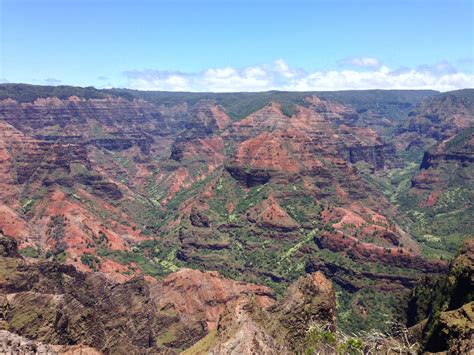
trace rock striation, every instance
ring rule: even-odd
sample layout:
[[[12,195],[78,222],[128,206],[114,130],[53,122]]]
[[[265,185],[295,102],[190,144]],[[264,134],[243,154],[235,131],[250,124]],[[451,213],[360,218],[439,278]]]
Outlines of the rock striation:
[[[243,297],[230,304],[220,319],[215,342],[210,348],[209,354],[252,354],[256,353],[269,354],[287,354],[305,352],[305,340],[309,326],[317,324],[335,326],[335,295],[331,282],[325,278],[321,272],[316,272],[300,278],[289,288],[284,299],[267,309],[262,309],[253,298]]]
[[[259,307],[269,307],[276,301],[273,291],[265,287],[225,279],[216,272],[207,272],[185,269],[170,275],[161,282],[150,285],[141,277],[119,284],[112,282],[99,273],[81,273],[71,266],[47,262],[30,263],[19,256],[15,240],[2,236],[0,242],[2,253],[0,257],[0,298],[2,306],[2,326],[11,332],[36,341],[24,341],[16,336],[5,335],[4,346],[14,346],[20,349],[43,349],[42,345],[36,343],[67,345],[81,345],[105,353],[175,353],[180,349],[188,347],[206,335],[209,329],[213,329],[228,304],[242,296],[254,297]]]

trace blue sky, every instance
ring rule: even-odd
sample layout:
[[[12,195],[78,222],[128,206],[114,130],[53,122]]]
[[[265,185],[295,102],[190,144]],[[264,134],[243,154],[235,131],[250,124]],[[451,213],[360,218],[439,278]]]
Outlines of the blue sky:
[[[128,0],[0,0],[1,59],[0,74],[1,81],[62,84],[103,87],[131,87],[141,89],[236,91],[257,91],[269,89],[302,90],[306,89],[385,88],[433,88],[443,90],[474,86],[473,20],[473,0],[391,0],[326,0],[322,1],[282,0],[192,0],[159,1]]]

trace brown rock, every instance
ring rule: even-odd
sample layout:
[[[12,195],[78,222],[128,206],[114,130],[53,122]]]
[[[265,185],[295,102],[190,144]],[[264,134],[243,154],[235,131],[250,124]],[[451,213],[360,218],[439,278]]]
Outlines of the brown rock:
[[[229,304],[220,318],[216,336],[209,352],[213,354],[281,354],[302,353],[305,349],[305,340],[307,332],[310,326],[317,324],[324,326],[335,327],[335,294],[331,283],[320,271],[302,277],[290,286],[284,299],[268,309],[262,309],[251,295],[242,297]]]
[[[273,354],[292,354],[284,344],[277,341],[266,328],[272,321],[269,314],[256,304],[255,300],[250,297],[242,297],[229,304],[219,321],[219,326],[217,330],[217,339],[215,345],[211,347],[208,353],[213,355],[224,354],[242,355],[259,354],[264,354],[268,355]]]
[[[256,301],[258,305],[265,308],[274,304],[275,300],[275,295],[273,291],[266,287],[230,280],[224,278],[216,272],[205,272],[197,270],[187,269],[183,269],[166,277],[162,282],[151,288],[151,295],[160,309],[170,311],[191,317],[203,317],[207,322],[209,329],[214,329],[220,316],[229,302],[236,299],[242,295],[246,294],[255,296]]]
[[[308,327],[315,324],[334,326],[336,322],[336,303],[335,292],[331,282],[319,271],[302,277],[289,287],[283,301],[270,310],[274,314],[279,323],[273,332],[278,339],[286,339],[291,348],[298,350],[302,350],[304,346],[304,341]]]

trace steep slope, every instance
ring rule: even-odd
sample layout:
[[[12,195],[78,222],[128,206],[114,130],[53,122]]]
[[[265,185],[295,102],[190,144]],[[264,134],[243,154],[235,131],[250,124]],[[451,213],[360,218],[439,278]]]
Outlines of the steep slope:
[[[436,244],[438,240],[438,249],[454,251],[461,245],[464,239],[472,235],[472,218],[474,211],[474,128],[470,127],[463,130],[459,133],[443,141],[433,148],[425,153],[420,166],[420,171],[412,178],[410,195],[417,204],[416,208],[421,212],[416,219],[419,225],[419,234],[432,235],[426,238],[433,248],[437,248]]]
[[[262,309],[253,298],[247,297],[242,297],[229,304],[220,319],[217,331],[210,340],[204,339],[188,351],[196,351],[200,348],[209,354],[250,354],[254,353],[277,354],[288,354],[305,351],[307,344],[307,333],[311,325],[320,324],[335,326],[335,295],[330,281],[325,278],[321,273],[315,273],[301,278],[290,287],[285,298],[269,309]]]
[[[462,90],[437,96],[424,101],[411,115],[406,130],[395,138],[401,144],[407,136],[411,146],[402,145],[400,153],[415,161],[400,169],[394,169],[385,175],[378,174],[381,191],[396,204],[404,216],[407,229],[421,245],[425,254],[431,257],[451,258],[464,240],[472,233],[473,199],[473,162],[474,90]],[[415,125],[423,116],[428,120],[420,126]],[[434,124],[429,118],[436,120]]]
[[[274,303],[274,293],[268,288],[225,279],[216,272],[203,272],[186,269],[170,275],[163,282],[150,284],[140,277],[121,284],[109,281],[101,273],[81,273],[73,267],[47,261],[31,263],[19,256],[15,240],[0,235],[0,298],[2,306],[0,324],[1,328],[47,344],[70,345],[85,345],[105,353],[177,353],[181,349],[189,347],[207,334],[231,301],[245,295],[254,297],[260,306],[268,307]],[[10,336],[6,336],[4,345],[10,342]]]
[[[3,354],[33,354],[64,355],[80,355],[84,354],[91,355],[99,355],[102,354],[90,347],[79,345],[54,345],[46,344],[28,339],[19,335],[2,330],[0,330],[0,352]]]
[[[404,127],[400,129],[399,143],[404,144],[405,148],[428,147],[429,145],[451,137],[455,135],[464,129],[474,125],[474,90],[470,89],[465,89],[446,93],[426,99],[420,103],[416,109],[410,112],[408,121]]]
[[[221,271],[224,276],[267,285],[283,296],[287,286],[309,271],[324,270],[335,282],[343,310],[340,325],[362,330],[380,323],[381,317],[398,318],[400,307],[421,274],[443,272],[447,262],[424,258],[439,257],[437,253],[426,253],[424,240],[416,230],[410,206],[402,201],[404,191],[384,190],[387,180],[411,167],[404,165],[401,142],[422,141],[422,146],[441,137],[436,132],[445,130],[444,124],[427,138],[421,136],[426,130],[409,123],[410,119],[437,113],[447,125],[451,116],[443,111],[454,112],[458,129],[470,121],[470,112],[463,99],[445,99],[443,94],[418,103],[435,92],[376,91],[328,93],[263,93],[209,94],[138,92],[130,90],[108,90],[0,85],[0,152],[2,181],[0,215],[0,226],[5,234],[18,240],[22,255],[74,265],[82,271],[100,271],[114,282],[124,282],[142,274],[150,283],[184,267]],[[418,195],[415,177],[406,196]],[[386,296],[387,289],[396,290],[396,296]],[[209,316],[205,321],[214,325],[217,319]]]
[[[165,199],[170,198],[181,188],[201,179],[222,162],[222,142],[217,138],[208,138],[207,126],[225,125],[225,114],[212,104],[203,103],[194,109],[191,121],[181,117],[179,112],[168,113],[168,119],[164,121],[158,108],[143,101],[129,101],[119,98],[109,98],[86,100],[74,96],[64,100],[53,98],[38,99],[31,103],[21,103],[8,99],[1,102],[0,113],[2,119],[2,171],[5,176],[1,210],[0,226],[7,235],[17,238],[23,247],[37,248],[61,257],[85,270],[100,268],[101,263],[96,262],[99,250],[130,251],[132,245],[146,239],[148,219],[136,216],[143,210],[161,210],[154,193],[166,192]],[[169,157],[168,145],[179,137],[181,130],[191,136],[190,151],[185,156],[186,168],[168,167],[156,163],[162,156]],[[109,261],[102,271],[114,271]],[[127,267],[114,267],[119,272],[127,271]],[[195,171],[193,164],[206,169],[202,171]],[[154,190],[158,184],[161,191]]]
[[[412,323],[423,320],[412,328],[412,333],[419,336],[425,350],[432,352],[447,351],[451,353],[469,353],[473,350],[474,338],[474,238],[466,241],[458,255],[451,263],[449,275],[434,280],[428,278],[414,290],[413,297],[410,302],[408,310]]]

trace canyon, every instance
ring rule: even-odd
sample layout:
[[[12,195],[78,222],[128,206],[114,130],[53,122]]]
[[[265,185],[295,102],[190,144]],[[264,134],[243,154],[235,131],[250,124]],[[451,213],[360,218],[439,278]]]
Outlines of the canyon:
[[[32,341],[59,353],[67,350],[56,346],[82,346],[104,353],[208,353],[272,353],[305,352],[308,327],[323,323],[331,331],[361,332],[383,327],[390,322],[409,324],[412,300],[423,280],[443,278],[454,270],[451,260],[472,233],[474,177],[474,89],[441,93],[430,91],[267,92],[226,94],[145,92],[130,90],[0,84],[0,209],[1,255],[0,294],[2,302],[1,337],[17,344]],[[433,350],[455,348],[455,334],[444,344],[436,344],[422,330],[417,339]],[[471,313],[471,295],[445,312]],[[436,327],[450,329],[450,320],[461,316],[446,313]],[[411,323],[433,322],[428,311]],[[473,329],[463,328],[462,340],[470,338]],[[461,256],[473,252],[465,243]],[[472,289],[472,278],[466,277],[466,287]],[[458,348],[465,352],[467,340]]]

